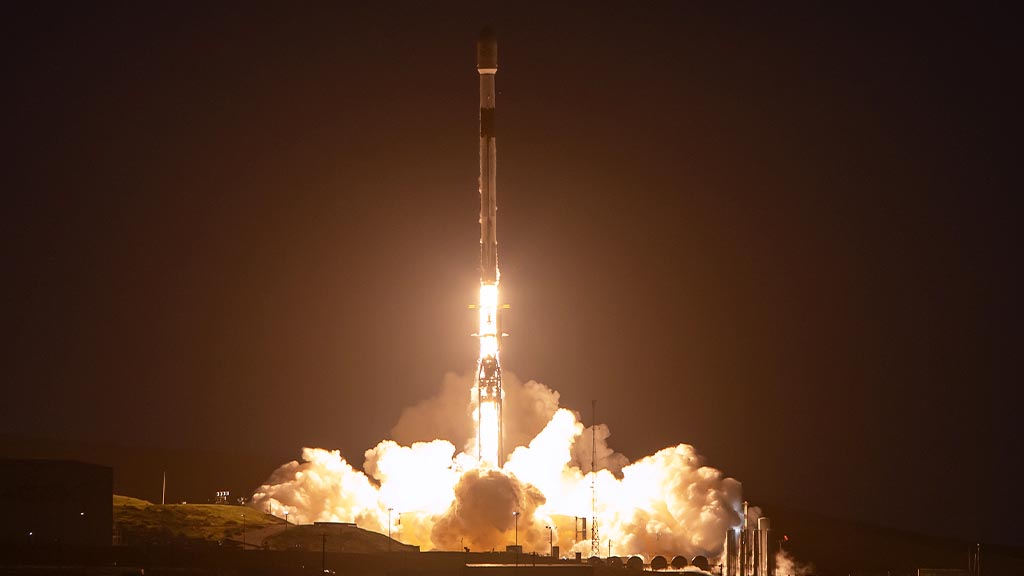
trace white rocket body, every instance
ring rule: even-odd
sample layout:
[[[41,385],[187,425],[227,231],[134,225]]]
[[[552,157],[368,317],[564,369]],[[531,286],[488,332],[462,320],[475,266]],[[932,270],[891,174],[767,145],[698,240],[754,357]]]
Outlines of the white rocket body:
[[[497,69],[497,42],[492,30],[485,29],[481,34],[477,47],[477,66],[480,84],[480,225],[481,229],[480,258],[481,281],[479,307],[479,328],[480,350],[474,397],[476,407],[478,459],[483,463],[500,468],[503,457],[503,445],[502,404],[504,395],[501,384],[499,307],[496,226],[496,182],[495,77]]]

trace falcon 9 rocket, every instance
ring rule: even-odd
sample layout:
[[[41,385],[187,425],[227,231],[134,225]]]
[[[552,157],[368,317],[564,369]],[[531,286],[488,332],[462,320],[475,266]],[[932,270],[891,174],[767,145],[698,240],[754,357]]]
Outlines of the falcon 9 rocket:
[[[480,202],[480,260],[481,282],[478,308],[479,314],[479,330],[477,334],[480,344],[476,381],[473,395],[477,428],[477,458],[483,464],[501,467],[503,455],[503,441],[502,406],[504,394],[501,381],[500,344],[502,336],[498,319],[499,307],[499,274],[497,262],[496,219],[496,146],[495,123],[495,77],[497,69],[497,43],[495,33],[486,27],[481,33],[477,46],[477,67],[480,85],[480,173],[479,180]]]

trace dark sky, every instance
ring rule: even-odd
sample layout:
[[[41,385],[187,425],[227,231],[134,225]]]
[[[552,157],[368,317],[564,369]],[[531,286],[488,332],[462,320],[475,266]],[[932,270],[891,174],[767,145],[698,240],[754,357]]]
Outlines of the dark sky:
[[[471,371],[478,249],[476,34],[488,22],[499,31],[498,161],[499,255],[511,334],[502,357],[507,370],[558,389],[564,405],[585,411],[593,398],[618,450],[634,459],[676,442],[690,442],[757,500],[936,534],[1014,544],[1024,540],[1015,505],[1022,479],[1018,408],[1011,393],[1020,383],[1019,238],[1008,170],[1020,147],[1007,128],[1019,66],[1010,16],[994,6],[730,5],[681,2],[612,6],[537,3],[281,4],[270,9],[227,3],[24,3],[4,16],[5,189],[2,217],[5,436],[164,450],[214,451],[284,462],[306,444],[340,449],[354,462],[386,435],[404,408],[436,393],[445,371]]]

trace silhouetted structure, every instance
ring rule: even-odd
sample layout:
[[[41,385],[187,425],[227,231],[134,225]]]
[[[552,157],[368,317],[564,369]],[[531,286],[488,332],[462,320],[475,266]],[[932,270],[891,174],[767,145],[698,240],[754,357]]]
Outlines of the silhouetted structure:
[[[108,467],[72,461],[0,459],[0,509],[8,520],[0,524],[0,546],[8,548],[33,547],[81,547],[110,546],[112,541],[113,513],[112,503],[113,483],[113,470]]]

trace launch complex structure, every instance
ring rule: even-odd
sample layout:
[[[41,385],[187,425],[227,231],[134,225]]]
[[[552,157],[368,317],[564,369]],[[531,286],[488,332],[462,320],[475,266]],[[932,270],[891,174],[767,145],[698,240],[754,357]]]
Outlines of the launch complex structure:
[[[495,33],[486,27],[481,33],[477,46],[477,65],[480,87],[480,174],[479,181],[480,203],[480,265],[481,279],[478,305],[479,317],[478,337],[480,346],[473,398],[477,428],[477,458],[483,464],[497,468],[502,465],[504,456],[503,437],[503,392],[500,358],[501,338],[506,335],[500,332],[499,313],[499,274],[497,258],[496,221],[497,211],[496,200],[495,76],[497,71],[497,43]]]

